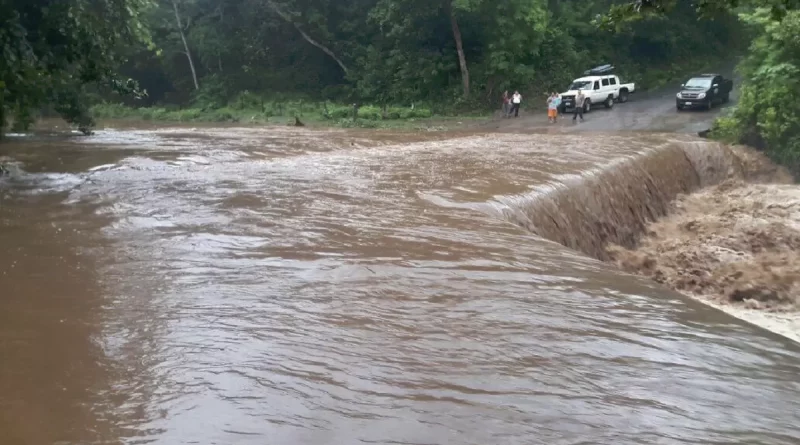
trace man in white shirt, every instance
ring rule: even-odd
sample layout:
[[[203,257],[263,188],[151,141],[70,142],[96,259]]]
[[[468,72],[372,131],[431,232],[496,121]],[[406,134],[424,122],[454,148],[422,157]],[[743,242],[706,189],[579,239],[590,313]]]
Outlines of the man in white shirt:
[[[512,109],[514,113],[514,117],[518,117],[520,107],[522,99],[522,97],[518,91],[515,91],[512,97]]]

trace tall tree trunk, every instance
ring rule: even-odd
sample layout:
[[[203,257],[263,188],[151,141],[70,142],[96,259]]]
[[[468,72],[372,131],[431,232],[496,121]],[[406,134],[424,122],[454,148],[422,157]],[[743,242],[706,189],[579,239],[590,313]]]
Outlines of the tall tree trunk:
[[[199,90],[199,85],[195,67],[193,60],[184,31],[184,28],[180,16],[177,3],[177,0],[172,0],[172,4],[174,9],[177,27],[183,44],[190,68],[195,89],[195,90]]]
[[[221,4],[217,10],[219,14],[219,22],[220,28],[223,28],[225,16],[224,15],[224,9]],[[223,66],[221,53],[222,52],[218,51],[218,68],[220,73],[224,72],[223,71]]]
[[[289,23],[296,29],[307,42],[321,50],[335,61],[340,67],[345,74],[349,74],[349,71],[346,65],[338,58],[334,52],[324,45],[318,42],[312,38],[300,28],[298,24],[293,20],[291,16],[284,11],[277,5],[270,0],[267,0],[266,3],[276,14]]]
[[[464,97],[467,98],[470,96],[470,81],[468,67],[463,48],[462,38],[459,26],[456,18],[452,0],[448,0],[447,6],[448,6],[452,30],[457,50],[462,78]]]
[[[6,123],[5,118],[5,107],[4,100],[5,90],[5,86],[4,82],[0,79],[0,140],[4,139],[3,138]]]

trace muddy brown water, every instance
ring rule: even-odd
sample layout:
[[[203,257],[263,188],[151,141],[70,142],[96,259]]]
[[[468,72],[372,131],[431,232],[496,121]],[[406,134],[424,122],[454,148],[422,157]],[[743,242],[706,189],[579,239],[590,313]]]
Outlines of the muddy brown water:
[[[0,147],[0,153],[16,163],[0,188],[0,443],[6,444],[496,444],[795,444],[800,442],[800,347],[519,228],[521,221],[556,232],[541,216],[559,209],[585,219],[609,209],[565,192],[541,205],[547,192],[585,181],[586,173],[607,163],[685,141],[678,136],[461,134],[423,135],[290,129],[209,128],[197,129],[103,131],[89,139],[58,136],[13,137]],[[601,174],[582,186],[608,196],[632,196]],[[691,176],[677,179],[674,194],[703,181]],[[669,170],[679,157],[656,156],[654,162]],[[579,237],[587,225],[573,224],[567,237]]]

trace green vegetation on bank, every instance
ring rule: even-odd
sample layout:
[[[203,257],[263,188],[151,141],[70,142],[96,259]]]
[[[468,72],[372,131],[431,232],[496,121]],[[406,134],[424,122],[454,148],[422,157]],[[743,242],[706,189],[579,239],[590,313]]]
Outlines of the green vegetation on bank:
[[[120,104],[105,103],[91,106],[91,114],[98,120],[135,120],[183,123],[188,122],[249,123],[294,124],[297,117],[304,124],[346,127],[375,128],[385,128],[414,127],[422,123],[434,121],[439,123],[449,120],[466,120],[483,118],[485,114],[475,113],[452,116],[444,115],[434,115],[430,108],[422,107],[389,107],[383,108],[372,106],[355,107],[325,102],[321,103],[297,100],[253,102],[235,101],[228,106],[220,108],[182,108],[172,105],[164,107],[143,107],[135,108]]]
[[[718,120],[712,132],[718,138],[732,142],[742,143],[762,149],[775,161],[789,168],[796,176],[800,174],[800,11],[795,10],[776,16],[766,9],[758,9],[752,13],[742,14],[742,19],[759,31],[758,37],[753,41],[749,53],[739,67],[739,71],[746,80],[741,90],[739,102],[730,115]]]
[[[117,49],[133,44],[147,48],[149,40],[147,29],[140,20],[139,14],[147,0],[53,0],[47,1],[5,0],[0,3],[0,137],[9,120],[13,120],[16,129],[23,130],[31,124],[38,109],[49,105],[66,120],[87,132],[93,124],[88,112],[88,99],[85,88],[87,84],[101,85],[106,89],[128,94],[136,94],[136,85],[132,82],[121,82],[116,75],[124,61]]]

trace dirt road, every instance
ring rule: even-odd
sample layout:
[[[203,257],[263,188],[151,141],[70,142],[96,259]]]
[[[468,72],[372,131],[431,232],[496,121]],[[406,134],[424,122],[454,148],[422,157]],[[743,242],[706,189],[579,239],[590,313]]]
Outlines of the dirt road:
[[[544,129],[554,132],[594,131],[601,132],[637,131],[689,133],[693,134],[709,128],[716,117],[726,108],[737,102],[739,78],[734,77],[734,88],[730,102],[721,106],[716,106],[710,111],[695,110],[677,111],[675,105],[675,96],[681,87],[679,82],[651,92],[634,94],[628,103],[614,105],[613,109],[606,109],[601,106],[584,115],[585,122],[573,122],[571,114],[562,117],[556,125],[548,124],[544,97],[540,100],[528,97],[518,118],[505,119],[497,118],[485,124],[485,129],[495,131],[524,132],[531,131],[540,132]],[[728,79],[732,74],[732,69],[720,70]]]

